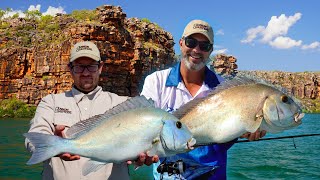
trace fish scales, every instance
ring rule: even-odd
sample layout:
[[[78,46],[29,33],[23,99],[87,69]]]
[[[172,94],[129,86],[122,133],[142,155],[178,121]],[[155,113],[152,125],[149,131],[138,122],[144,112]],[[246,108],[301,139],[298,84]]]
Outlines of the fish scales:
[[[66,133],[67,139],[51,135],[32,132],[23,134],[35,146],[35,150],[27,163],[29,165],[41,162],[59,154],[66,152],[86,157],[91,159],[85,165],[83,169],[83,175],[86,175],[101,168],[104,164],[111,163],[118,163],[136,159],[141,152],[145,152],[150,156],[157,155],[160,157],[164,157],[173,155],[191,150],[196,141],[192,136],[190,130],[173,115],[161,109],[154,107],[153,101],[148,100],[143,96],[139,96],[130,99],[120,104],[103,114],[95,116],[87,120],[82,121],[72,126]]]
[[[220,86],[206,97],[189,102],[174,113],[181,121],[186,124],[193,134],[196,139],[198,144],[215,143],[225,143],[239,137],[246,132],[254,132],[259,128],[271,133],[278,133],[295,127],[301,124],[301,120],[304,114],[302,113],[299,105],[293,101],[290,97],[271,85],[264,83],[254,81],[245,77],[239,77],[228,81]]]

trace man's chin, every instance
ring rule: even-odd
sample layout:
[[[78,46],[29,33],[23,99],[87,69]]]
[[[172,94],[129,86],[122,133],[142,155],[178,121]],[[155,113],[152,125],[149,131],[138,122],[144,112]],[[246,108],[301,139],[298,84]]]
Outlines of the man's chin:
[[[185,64],[189,70],[194,71],[198,71],[202,69],[205,65],[206,64],[202,61],[199,62],[199,60],[194,60],[193,62],[193,59],[189,57],[188,59],[183,59],[185,63]]]
[[[200,63],[201,64],[196,64],[190,63],[188,67],[189,67],[189,70],[196,71],[198,71],[202,69],[205,65],[206,64]]]
[[[91,84],[85,84],[87,85],[82,85],[81,88],[82,90],[87,91],[85,92],[91,91],[96,88],[94,87],[96,86],[94,86]]]

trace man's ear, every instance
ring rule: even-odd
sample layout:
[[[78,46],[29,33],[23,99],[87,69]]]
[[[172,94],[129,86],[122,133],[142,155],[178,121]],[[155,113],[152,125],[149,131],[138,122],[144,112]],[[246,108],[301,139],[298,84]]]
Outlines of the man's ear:
[[[70,63],[67,65],[70,72],[72,71],[72,67],[71,69],[72,63]]]
[[[182,45],[183,41],[182,37],[179,41],[180,48]]]
[[[101,74],[102,70],[104,64],[104,61],[100,61],[99,71]]]

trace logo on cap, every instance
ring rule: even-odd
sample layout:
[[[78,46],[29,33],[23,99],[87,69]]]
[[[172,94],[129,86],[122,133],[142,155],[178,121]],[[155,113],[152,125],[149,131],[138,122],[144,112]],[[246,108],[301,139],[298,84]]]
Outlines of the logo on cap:
[[[205,25],[201,24],[194,24],[193,27],[195,29],[202,29],[208,31],[209,29],[209,27]]]
[[[76,52],[83,50],[88,50],[93,51],[92,48],[88,47],[90,46],[84,45],[83,46],[79,46],[77,47]]]

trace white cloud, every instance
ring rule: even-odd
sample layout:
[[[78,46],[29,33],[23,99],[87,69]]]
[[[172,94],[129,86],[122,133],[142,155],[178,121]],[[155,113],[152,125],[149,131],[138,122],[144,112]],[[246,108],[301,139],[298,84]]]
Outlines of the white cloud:
[[[224,35],[224,31],[221,29],[219,29],[216,33],[216,35]]]
[[[300,13],[295,13],[295,15],[293,16],[286,17],[285,14],[281,14],[279,17],[273,16],[271,18],[269,22],[268,21],[268,25],[266,28],[263,33],[262,41],[266,43],[279,36],[286,35],[288,32],[289,28],[293,25],[301,18],[302,14]]]
[[[41,7],[41,5],[37,4],[39,5],[33,6],[35,5],[30,5],[28,9],[28,11],[36,11],[36,10],[40,11]]]
[[[269,41],[269,44],[273,47],[280,49],[288,49],[296,46],[300,46],[302,43],[302,41],[301,40],[297,41],[292,39],[288,37],[278,36],[280,37],[276,37],[273,41]]]
[[[66,13],[62,7],[60,6],[57,8],[50,6],[49,6],[46,12],[43,13],[43,15],[48,15],[55,16],[57,13],[66,14]]]
[[[56,8],[56,7],[49,6],[47,10],[43,13],[41,14],[45,15],[49,15],[54,16],[58,13],[66,14],[66,13],[62,7],[60,6]],[[7,12],[4,16],[4,18],[11,17],[16,14],[18,14],[20,18],[21,17],[25,17],[25,15],[23,11],[21,10],[13,10],[9,12]],[[30,5],[28,9],[28,11],[33,11],[37,10],[41,12],[40,9],[41,11],[41,5],[37,4],[39,5],[33,6],[35,5]]]
[[[308,45],[304,45],[300,48],[304,50],[310,49],[313,49],[320,48],[320,42],[316,41]]]
[[[213,54],[224,54],[229,50],[225,49],[220,49],[219,50],[215,50],[214,49]]]
[[[260,34],[262,34],[265,29],[265,27],[263,26],[256,26],[258,27],[248,29],[246,33],[247,35],[248,36],[244,39],[240,41],[243,43],[250,43]]]
[[[283,49],[287,49],[298,46],[301,46],[302,42],[301,40],[295,40],[289,37],[285,37],[287,34],[289,30],[297,21],[301,19],[302,15],[301,13],[296,13],[292,16],[288,16],[288,18],[285,14],[281,14],[278,18],[277,16],[272,16],[266,27],[261,25],[258,26],[253,28],[248,29],[246,33],[247,37],[243,39],[242,38],[241,43],[253,43],[254,41],[258,41],[265,44],[269,44],[271,46],[275,48]]]

